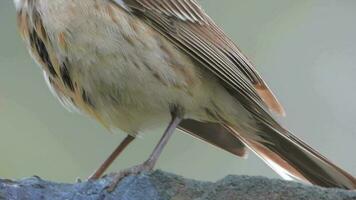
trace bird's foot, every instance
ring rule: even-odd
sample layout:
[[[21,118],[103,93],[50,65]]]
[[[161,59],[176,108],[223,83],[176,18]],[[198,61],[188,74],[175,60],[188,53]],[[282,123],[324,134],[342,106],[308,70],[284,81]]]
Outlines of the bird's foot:
[[[128,176],[142,174],[140,173],[152,171],[154,166],[154,163],[149,160],[148,160],[143,163],[139,165],[134,166],[127,169],[125,169],[117,173],[110,174],[114,176],[112,181],[110,185],[108,187],[107,191],[110,192],[114,191],[118,183],[124,178]]]

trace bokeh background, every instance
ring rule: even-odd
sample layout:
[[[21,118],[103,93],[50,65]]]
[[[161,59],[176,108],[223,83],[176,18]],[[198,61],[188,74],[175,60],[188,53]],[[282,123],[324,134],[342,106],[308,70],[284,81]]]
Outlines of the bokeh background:
[[[201,4],[211,16],[233,39],[253,62],[285,107],[288,117],[280,119],[281,123],[305,141],[342,167],[356,175],[356,100],[356,41],[356,1],[352,0],[267,0],[202,0]],[[0,178],[18,178],[26,176],[37,175],[50,180],[73,182],[77,177],[86,178],[106,157],[124,137],[124,134],[110,134],[93,120],[66,111],[49,92],[42,77],[42,73],[29,56],[17,32],[13,2],[9,0],[0,0]],[[159,161],[157,168],[183,175],[187,177],[204,180],[216,180],[228,174],[262,175],[272,177],[277,177],[274,172],[251,153],[247,160],[237,158],[225,152],[212,147],[183,134],[177,133],[170,141]],[[132,144],[109,170],[116,171],[141,162],[148,156],[161,135],[163,128],[145,133],[143,137]]]

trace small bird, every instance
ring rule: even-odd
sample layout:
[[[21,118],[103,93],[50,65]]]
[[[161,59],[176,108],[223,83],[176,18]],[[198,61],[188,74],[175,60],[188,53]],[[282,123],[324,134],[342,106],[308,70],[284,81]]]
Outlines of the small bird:
[[[196,0],[14,0],[17,12],[19,30],[32,56],[40,65],[50,89],[64,106],[92,117],[109,129],[117,128],[129,134],[109,157],[89,179],[99,179],[113,161],[134,139],[139,133],[164,124],[168,125],[162,137],[147,160],[141,164],[115,174],[114,184],[127,175],[152,170],[158,158],[176,128],[242,158],[246,153],[246,148],[250,149],[286,180],[294,179],[325,187],[334,187],[348,189],[356,189],[356,178],[339,168],[281,126],[270,113],[285,115],[284,110],[265,82],[258,73],[251,62],[245,57],[234,43],[214,22],[204,11]]]

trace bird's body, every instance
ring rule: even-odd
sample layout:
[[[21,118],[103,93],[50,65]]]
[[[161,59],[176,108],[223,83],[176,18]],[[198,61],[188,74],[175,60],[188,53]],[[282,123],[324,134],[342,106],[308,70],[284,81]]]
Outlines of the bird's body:
[[[239,103],[220,86],[217,79],[209,72],[205,71],[190,58],[157,32],[134,16],[130,15],[122,8],[108,1],[77,0],[78,5],[68,0],[47,1],[41,0],[31,9],[45,17],[36,20],[37,15],[27,15],[27,19],[21,22],[31,21],[42,20],[41,24],[49,37],[46,46],[53,68],[48,70],[48,64],[43,65],[46,78],[52,90],[67,107],[76,109],[96,117],[106,126],[113,128],[118,128],[130,134],[135,135],[140,131],[159,126],[170,119],[170,106],[179,105],[184,108],[186,117],[202,121],[216,121],[208,113],[216,113],[218,108],[231,118],[238,119],[240,109],[230,109],[239,107]],[[44,63],[36,48],[36,44],[29,39],[33,33],[27,32],[29,23],[21,31],[25,36],[38,62]],[[34,25],[33,28],[43,29]],[[92,8],[96,8],[93,13]]]
[[[308,146],[296,138],[278,124],[269,113],[268,109],[283,114],[283,109],[252,65],[242,54],[233,43],[214,23],[204,12],[194,0],[14,0],[18,13],[18,22],[21,34],[33,56],[43,68],[46,79],[53,92],[65,105],[90,115],[109,128],[119,128],[134,137],[140,132],[168,122],[172,115],[173,119],[167,131],[171,132],[180,122],[180,128],[210,143],[242,157],[245,146],[249,147],[284,177],[290,177],[325,186],[334,186],[346,188],[356,188],[356,182],[354,178],[331,163]],[[158,144],[158,150],[164,147]]]

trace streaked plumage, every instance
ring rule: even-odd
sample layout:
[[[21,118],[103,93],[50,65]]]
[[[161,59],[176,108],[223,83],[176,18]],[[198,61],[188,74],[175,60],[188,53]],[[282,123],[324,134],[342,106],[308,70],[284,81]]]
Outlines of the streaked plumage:
[[[195,0],[16,0],[20,32],[33,56],[42,66],[49,84],[62,103],[92,116],[109,128],[120,128],[135,137],[138,132],[161,124],[169,119],[173,108],[179,108],[180,113],[185,120],[180,124],[180,128],[197,137],[239,156],[244,156],[246,146],[250,148],[280,174],[286,178],[294,178],[326,187],[356,188],[355,178],[334,165],[318,153],[281,127],[271,116],[268,109],[284,116],[284,110],[248,59],[240,52],[236,46],[205,13]]]

